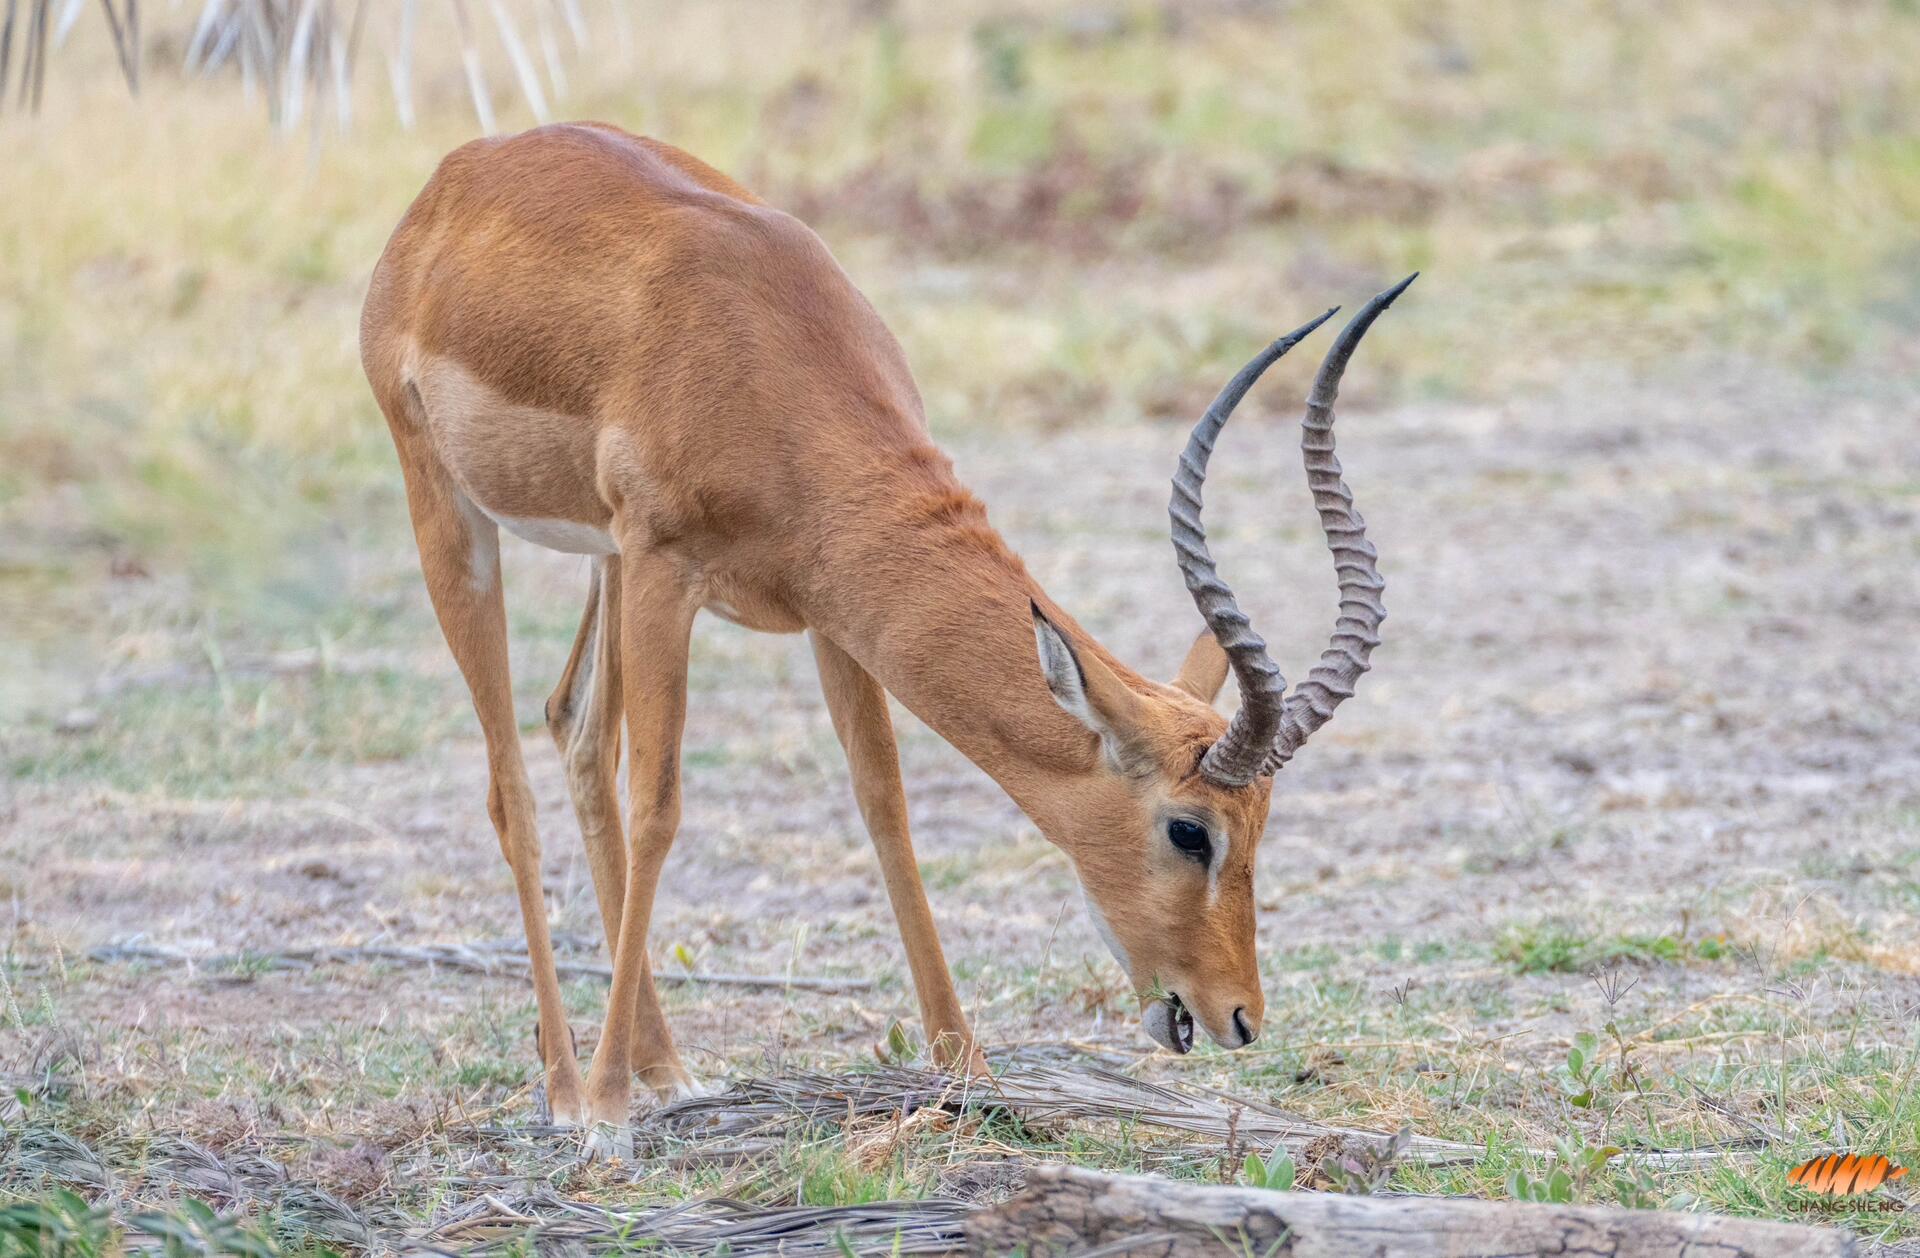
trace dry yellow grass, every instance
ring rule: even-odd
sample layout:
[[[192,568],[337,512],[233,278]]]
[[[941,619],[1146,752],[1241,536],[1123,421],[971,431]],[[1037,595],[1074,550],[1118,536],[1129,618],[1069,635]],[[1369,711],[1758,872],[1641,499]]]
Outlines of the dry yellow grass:
[[[1920,22],[1899,5],[1501,3],[1179,9],[905,4],[877,10],[736,4],[631,6],[631,28],[607,19],[558,110],[619,121],[684,145],[813,216],[904,338],[942,430],[1188,414],[1246,343],[1309,308],[1415,266],[1429,269],[1428,297],[1381,349],[1371,388],[1489,397],[1540,385],[1595,357],[1654,365],[1714,349],[1824,362],[1909,352],[1916,276],[1908,228],[1920,215],[1920,145],[1904,122],[1920,112]],[[100,23],[87,23],[59,62],[43,116],[4,120],[7,196],[0,199],[0,515],[7,537],[3,579],[36,637],[70,634],[112,563],[181,577],[177,611],[203,598],[291,599],[300,617],[343,576],[342,531],[389,545],[399,523],[383,439],[359,378],[353,344],[360,288],[388,230],[441,153],[473,133],[456,56],[422,53],[419,131],[397,129],[377,64],[362,72],[351,137],[334,136],[329,111],[310,111],[318,137],[268,135],[263,110],[228,82],[181,82],[158,53],[137,103],[113,79]],[[496,47],[489,75],[503,127],[531,122]],[[451,32],[428,23],[421,44],[445,47]]]

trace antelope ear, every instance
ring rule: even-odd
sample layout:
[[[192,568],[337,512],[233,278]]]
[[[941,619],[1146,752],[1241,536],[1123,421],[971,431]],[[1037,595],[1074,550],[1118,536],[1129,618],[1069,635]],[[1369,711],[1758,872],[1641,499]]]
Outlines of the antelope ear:
[[[1098,658],[1090,654],[1083,659],[1034,602],[1031,609],[1039,662],[1050,692],[1062,708],[1100,736],[1110,759],[1118,766],[1143,724],[1145,700]]]
[[[1177,675],[1169,684],[1210,705],[1216,700],[1228,674],[1229,662],[1227,655],[1210,630],[1202,630],[1189,650]]]

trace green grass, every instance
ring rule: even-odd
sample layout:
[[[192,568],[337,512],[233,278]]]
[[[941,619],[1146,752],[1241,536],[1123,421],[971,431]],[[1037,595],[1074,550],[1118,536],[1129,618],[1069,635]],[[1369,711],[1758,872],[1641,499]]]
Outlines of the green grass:
[[[71,779],[94,782],[129,791],[160,790],[192,797],[282,791],[290,762],[371,763],[407,759],[452,733],[468,731],[472,713],[455,674],[439,681],[410,672],[377,669],[366,672],[235,678],[177,686],[134,687],[102,711],[97,727],[78,732],[39,731],[5,756],[5,774],[11,778],[45,783]]]
[[[1499,932],[1493,946],[1494,955],[1520,974],[1579,974],[1621,962],[1655,965],[1703,964],[1729,959],[1735,950],[1721,935],[1690,939],[1669,933],[1593,934],[1568,924],[1549,921],[1508,926]]]

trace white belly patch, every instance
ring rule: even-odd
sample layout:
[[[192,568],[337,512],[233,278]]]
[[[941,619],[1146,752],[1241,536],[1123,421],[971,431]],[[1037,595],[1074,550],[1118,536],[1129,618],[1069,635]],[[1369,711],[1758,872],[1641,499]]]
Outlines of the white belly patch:
[[[472,505],[506,531],[543,547],[566,553],[609,557],[620,550],[606,526],[558,517],[510,515],[487,506],[488,497],[526,509],[576,509],[589,514],[603,509],[592,484],[594,426],[591,420],[511,402],[491,389],[463,365],[447,358],[424,358],[411,349],[408,379],[417,392],[436,451]]]
[[[559,552],[588,555],[611,555],[619,553],[619,548],[610,532],[595,525],[561,519],[519,518],[486,511],[488,515],[502,528],[522,539]]]

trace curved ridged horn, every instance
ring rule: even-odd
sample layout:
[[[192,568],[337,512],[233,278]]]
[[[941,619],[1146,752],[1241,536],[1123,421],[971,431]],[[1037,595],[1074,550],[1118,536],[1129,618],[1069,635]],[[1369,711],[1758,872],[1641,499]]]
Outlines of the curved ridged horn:
[[[1202,490],[1213,445],[1237,404],[1268,367],[1337,311],[1336,307],[1267,347],[1231,379],[1193,429],[1174,475],[1169,509],[1172,539],[1181,575],[1203,619],[1226,654],[1240,689],[1240,705],[1224,734],[1206,752],[1199,769],[1208,779],[1227,787],[1241,787],[1255,779],[1279,732],[1287,682],[1219,573],[1208,549],[1202,517]]]
[[[1386,615],[1381,596],[1385,584],[1376,567],[1377,552],[1365,535],[1365,522],[1353,506],[1353,496],[1341,477],[1342,468],[1334,453],[1333,406],[1341,378],[1351,356],[1375,319],[1419,276],[1417,272],[1371,300],[1341,331],[1315,378],[1303,420],[1302,448],[1309,486],[1335,563],[1340,598],[1338,618],[1328,646],[1305,680],[1285,700],[1277,735],[1259,771],[1270,774],[1285,766],[1297,749],[1332,716],[1338,705],[1353,694],[1358,678],[1368,670],[1371,652],[1379,642],[1378,630]]]

